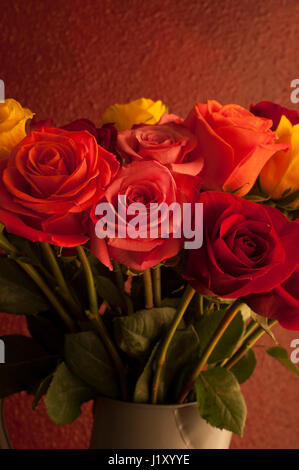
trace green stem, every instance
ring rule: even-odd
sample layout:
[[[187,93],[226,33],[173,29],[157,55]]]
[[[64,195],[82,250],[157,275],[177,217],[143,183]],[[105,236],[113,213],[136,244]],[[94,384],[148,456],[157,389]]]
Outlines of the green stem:
[[[161,307],[162,300],[161,295],[161,268],[162,267],[158,266],[152,269],[153,284],[153,288],[154,298],[155,307]]]
[[[214,302],[212,302],[210,301],[208,305],[208,307],[206,311],[206,314],[207,316],[211,314],[214,310],[214,306],[215,306]]]
[[[145,307],[146,309],[150,309],[154,307],[153,298],[153,293],[152,284],[151,271],[150,269],[146,269],[143,273],[144,288],[145,300]]]
[[[255,329],[259,326],[257,322],[256,321],[252,319],[248,324],[246,327],[244,335],[242,339],[242,342],[252,333],[254,329]]]
[[[115,277],[116,284],[119,290],[127,311],[126,313],[129,315],[134,313],[133,305],[132,304],[131,300],[125,291],[124,284],[123,274],[121,269],[121,265],[117,262],[116,261],[112,261]]]
[[[181,321],[183,316],[193,297],[196,291],[188,284],[183,295],[175,317],[167,333],[161,346],[156,370],[153,382],[152,393],[152,403],[155,404],[157,403],[158,393],[160,381],[161,374],[166,358],[169,346],[174,335]]]
[[[42,249],[51,269],[54,276],[60,288],[60,293],[71,309],[73,311],[78,315],[81,315],[81,310],[79,305],[75,301],[73,297],[65,280],[56,258],[53,251],[51,247],[48,243],[43,243],[42,241],[41,245]]]
[[[95,283],[91,267],[85,252],[84,248],[81,246],[77,246],[76,248],[79,259],[83,267],[83,268],[85,275],[87,286],[89,300],[90,310],[93,314],[97,315],[98,313],[98,301]]]
[[[179,403],[183,403],[188,395],[192,389],[198,377],[202,371],[205,366],[215,347],[226,330],[232,321],[240,310],[242,303],[237,300],[229,307],[224,317],[217,328],[214,334],[210,340],[205,348],[197,366],[193,373],[189,379],[185,384],[179,397]]]
[[[4,250],[7,253],[13,255],[18,255],[19,253],[17,249],[2,235],[1,234],[0,241],[0,248]]]
[[[91,267],[83,247],[78,245],[77,250],[78,256],[82,264],[85,274],[89,298],[90,310],[86,312],[88,317],[92,322],[97,330],[102,340],[114,363],[119,376],[122,393],[122,397],[125,401],[127,398],[127,388],[124,368],[116,348],[114,344],[111,340],[109,334],[99,313],[97,295],[94,279]]]
[[[95,314],[89,311],[86,311],[87,316],[91,321],[97,331],[98,331],[99,335],[103,342],[106,348],[109,353],[118,373],[121,388],[122,398],[125,401],[128,397],[127,391],[126,376],[124,368],[121,360],[114,344],[111,340],[105,326],[104,322],[99,314]]]
[[[0,436],[1,434],[1,430],[4,440],[4,444],[3,442],[4,447],[5,445],[7,446],[3,448],[12,449],[12,446],[8,436],[8,432],[7,432],[5,419],[4,412],[4,397],[1,401],[0,399]]]
[[[200,315],[203,316],[204,314],[204,296],[200,294],[198,294],[199,296],[199,303]]]
[[[258,327],[247,339],[236,352],[227,362],[225,366],[227,370],[231,369],[252,347],[258,340],[266,331],[261,327]],[[270,320],[268,325],[270,329],[277,321],[275,320]]]
[[[72,332],[76,331],[73,321],[52,291],[44,281],[39,274],[32,265],[28,264],[16,259],[17,264],[25,271],[38,286],[56,310],[68,328]]]
[[[259,326],[257,322],[253,320],[251,320],[248,324],[245,330],[244,334],[240,340],[237,344],[233,352],[233,354],[235,353],[248,337],[249,336],[250,336],[254,329],[255,330]],[[228,362],[230,358],[227,358],[223,360],[221,364],[221,367],[224,367],[227,362]]]
[[[58,283],[63,290],[67,292],[68,290],[68,286],[67,286],[64,278],[51,247],[48,243],[43,243],[42,241],[41,246],[45,256]]]
[[[122,293],[124,290],[124,283],[123,276],[121,268],[121,266],[118,262],[114,261],[112,261],[115,277],[116,282],[117,286]]]
[[[34,281],[44,294],[55,309],[70,331],[74,332],[76,330],[72,319],[65,310],[64,308],[48,286],[44,281],[40,275],[33,266],[20,260],[15,257],[15,262],[27,273],[30,278]],[[0,244],[0,248],[4,249],[9,254],[16,256],[20,255],[17,249],[1,234]]]

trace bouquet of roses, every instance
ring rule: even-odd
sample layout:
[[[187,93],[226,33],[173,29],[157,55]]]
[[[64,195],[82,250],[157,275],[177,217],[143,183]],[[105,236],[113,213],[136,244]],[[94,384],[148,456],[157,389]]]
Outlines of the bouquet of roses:
[[[246,416],[246,407],[239,385],[249,378],[255,368],[256,360],[252,347],[265,331],[277,343],[266,351],[299,376],[298,370],[275,340],[270,327],[277,322],[286,329],[299,330],[299,123],[299,113],[269,102],[262,102],[248,110],[233,104],[223,106],[216,101],[197,103],[185,119],[170,113],[162,102],[142,98],[127,104],[110,106],[103,114],[102,127],[98,128],[89,120],[80,119],[57,129],[50,120],[38,121],[30,110],[10,98],[0,105],[0,311],[26,317],[29,334],[1,336],[5,349],[5,362],[0,367],[0,399],[24,389],[34,395],[33,408],[43,396],[49,415],[56,424],[70,423],[79,415],[81,404],[99,395],[136,403],[175,404],[197,401],[201,416],[213,426],[242,434]]]

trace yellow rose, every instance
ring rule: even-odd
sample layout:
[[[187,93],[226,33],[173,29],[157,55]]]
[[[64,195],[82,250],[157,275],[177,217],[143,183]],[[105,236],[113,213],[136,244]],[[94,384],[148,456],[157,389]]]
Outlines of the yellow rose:
[[[102,117],[103,124],[108,123],[114,123],[115,127],[120,131],[131,129],[133,125],[142,124],[156,124],[161,118],[166,111],[166,106],[159,100],[154,102],[154,101],[150,99],[143,98],[124,104],[115,104],[106,109]]]
[[[278,139],[277,143],[282,143],[290,145],[290,149],[286,151],[279,151],[273,155],[263,168],[260,177],[260,185],[263,192],[274,200],[278,200],[283,197],[287,197],[299,190],[299,124],[292,125],[288,119],[283,115],[276,131]],[[289,206],[295,208],[299,207],[299,198]]]
[[[6,99],[4,103],[0,103],[0,158],[5,157],[9,155],[13,147],[19,143],[26,135],[25,126],[27,120],[33,117],[34,114],[28,109],[22,107],[20,103],[13,99]]]

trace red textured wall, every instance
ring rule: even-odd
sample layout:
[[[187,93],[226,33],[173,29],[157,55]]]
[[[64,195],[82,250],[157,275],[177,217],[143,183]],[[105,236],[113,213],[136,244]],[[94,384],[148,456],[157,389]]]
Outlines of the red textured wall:
[[[27,0],[0,0],[1,14],[0,57],[0,78],[5,81],[7,97],[13,97],[32,109],[41,118],[52,116],[57,126],[79,117],[87,117],[99,124],[102,111],[116,101],[123,102],[143,96],[162,100],[170,105],[172,111],[185,116],[195,101],[213,98],[225,103],[234,102],[246,106],[253,102],[269,99],[290,107],[290,83],[298,74],[299,4],[296,0],[140,0]],[[261,348],[257,348],[259,364],[255,374],[243,387],[248,406],[248,422],[243,439],[234,436],[232,448],[299,448],[298,423],[299,419],[298,380],[269,358],[265,357]],[[85,406],[83,415],[75,424],[59,428],[50,423],[41,404],[36,413],[30,410],[31,398],[22,393],[7,399],[6,414],[13,445],[18,448],[74,448],[87,447],[91,424],[90,404]],[[19,332],[23,329],[22,319],[4,315],[0,317],[0,333]],[[277,334],[283,345],[288,346],[293,338],[299,337],[299,333],[282,331],[276,328]]]

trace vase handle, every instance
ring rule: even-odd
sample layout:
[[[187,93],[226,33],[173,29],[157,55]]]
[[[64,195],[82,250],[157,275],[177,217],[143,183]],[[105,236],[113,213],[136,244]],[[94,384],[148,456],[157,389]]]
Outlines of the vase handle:
[[[1,400],[0,401],[0,449],[12,449],[12,448],[8,435],[5,423],[4,410],[4,399],[3,399]]]

